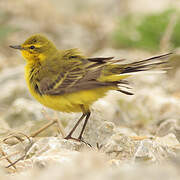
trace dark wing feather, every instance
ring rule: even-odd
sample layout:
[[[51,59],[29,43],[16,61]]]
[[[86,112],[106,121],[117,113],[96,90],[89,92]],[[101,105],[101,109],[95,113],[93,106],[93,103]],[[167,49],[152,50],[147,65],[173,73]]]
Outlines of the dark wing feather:
[[[115,57],[105,57],[107,58],[101,57],[97,57],[99,58],[89,58],[86,60],[93,62],[102,63],[106,63],[108,61],[113,59]]]
[[[99,60],[95,61],[97,60],[89,61],[88,59],[84,59],[81,64],[71,63],[71,65],[68,69],[66,68],[65,67],[64,72],[59,73],[59,74],[56,79],[52,81],[49,77],[46,77],[42,79],[39,83],[39,88],[42,95],[44,94],[49,95],[60,95],[68,93],[71,93],[83,90],[87,90],[102,87],[108,86],[112,86],[116,87],[119,83],[119,81],[111,82],[100,82],[97,80],[99,77],[101,73],[102,68],[108,63],[104,62],[102,62],[106,59],[112,59],[112,57],[110,58],[103,58],[97,59],[99,58],[93,58]]]

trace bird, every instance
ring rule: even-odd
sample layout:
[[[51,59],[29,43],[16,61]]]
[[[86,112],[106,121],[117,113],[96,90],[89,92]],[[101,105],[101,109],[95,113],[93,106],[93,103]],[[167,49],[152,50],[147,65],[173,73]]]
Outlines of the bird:
[[[126,79],[138,72],[142,72],[152,70],[158,68],[163,70],[164,66],[168,61],[168,57],[173,53],[168,53],[133,62],[128,63],[123,59],[114,59],[114,57],[86,57],[78,48],[70,49],[65,49],[59,50],[52,41],[51,41],[43,35],[39,34],[34,34],[28,38],[25,42],[20,45],[10,45],[10,47],[21,51],[22,55],[26,61],[25,72],[25,78],[30,92],[35,99],[45,106],[56,111],[71,113],[82,112],[82,115],[78,120],[73,128],[65,138],[66,139],[73,139],[84,143],[83,134],[89,118],[91,114],[91,105],[99,99],[104,97],[109,90],[115,90],[127,95],[134,95],[129,88],[129,83]],[[78,138],[73,137],[74,132],[84,118],[84,122]]]

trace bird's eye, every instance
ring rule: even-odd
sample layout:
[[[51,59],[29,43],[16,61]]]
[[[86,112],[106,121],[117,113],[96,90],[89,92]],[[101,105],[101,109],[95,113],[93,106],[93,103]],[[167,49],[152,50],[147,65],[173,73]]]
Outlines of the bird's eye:
[[[30,46],[30,49],[35,49],[35,46]]]

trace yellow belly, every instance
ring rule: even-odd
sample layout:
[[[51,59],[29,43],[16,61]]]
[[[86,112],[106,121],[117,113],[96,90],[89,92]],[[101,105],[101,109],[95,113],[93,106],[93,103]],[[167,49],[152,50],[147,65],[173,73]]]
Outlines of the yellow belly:
[[[113,87],[106,87],[104,88],[98,88],[91,90],[80,91],[78,92],[68,94],[60,95],[43,95],[41,96],[38,94],[31,88],[30,89],[31,94],[35,97],[35,99],[39,101],[42,104],[52,109],[63,112],[82,112],[81,108],[79,107],[82,105],[84,105],[85,109],[89,109],[90,105],[99,99],[105,96],[107,91],[109,90],[116,89]]]

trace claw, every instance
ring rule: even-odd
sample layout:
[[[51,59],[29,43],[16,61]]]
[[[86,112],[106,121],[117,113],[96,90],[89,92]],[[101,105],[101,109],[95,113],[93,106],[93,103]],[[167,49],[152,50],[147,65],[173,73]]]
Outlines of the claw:
[[[71,139],[76,141],[81,142],[89,146],[90,147],[91,147],[93,146],[89,143],[88,143],[81,138],[82,139],[78,138],[74,138],[70,136],[66,136],[64,139],[68,140]]]

